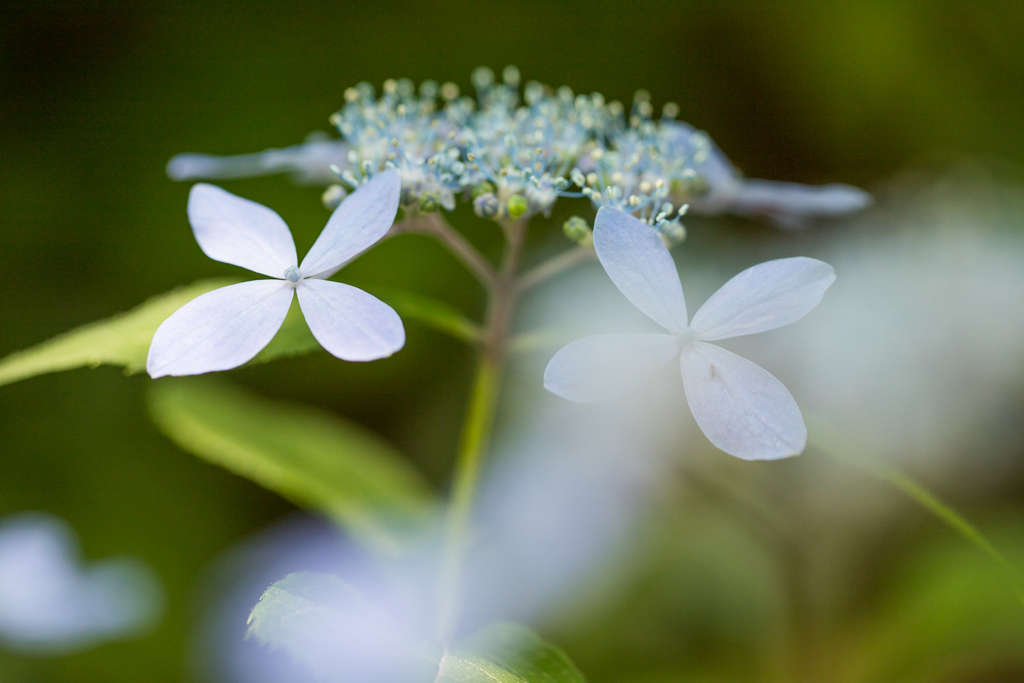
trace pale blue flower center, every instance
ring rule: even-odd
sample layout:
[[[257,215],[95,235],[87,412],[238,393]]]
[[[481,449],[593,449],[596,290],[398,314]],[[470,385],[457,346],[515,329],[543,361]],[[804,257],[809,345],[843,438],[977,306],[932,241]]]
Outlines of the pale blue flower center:
[[[296,266],[292,266],[287,268],[284,272],[284,278],[288,281],[292,283],[296,283],[300,280],[302,276],[300,271]]]

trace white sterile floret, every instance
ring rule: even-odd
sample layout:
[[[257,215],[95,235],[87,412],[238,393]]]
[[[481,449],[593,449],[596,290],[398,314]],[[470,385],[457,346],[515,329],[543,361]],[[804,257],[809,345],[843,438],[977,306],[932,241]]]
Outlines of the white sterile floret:
[[[82,650],[105,641],[127,638],[151,627],[160,615],[163,599],[161,584],[149,568],[137,560],[126,558],[112,558],[83,564],[74,531],[62,520],[46,513],[29,511],[0,519],[0,647],[37,653],[62,654]]]
[[[154,335],[147,361],[147,370],[152,377],[189,375],[234,368],[249,361],[268,344],[282,325],[295,293],[312,334],[329,353],[348,361],[370,361],[390,356],[404,346],[405,334],[401,319],[391,307],[356,287],[326,280],[346,263],[381,239],[393,223],[401,194],[398,172],[390,169],[375,176],[346,198],[334,213],[300,265],[289,228],[275,211],[211,185],[196,184],[189,195],[188,214],[196,238],[203,252],[218,261],[234,264],[277,279],[252,281],[220,288],[192,300],[163,322]]]
[[[747,460],[780,458],[800,454],[806,445],[807,433],[798,405],[782,383],[758,365],[708,342],[765,331],[795,322],[813,309],[836,277],[831,265],[805,257],[778,259],[753,266],[731,279],[698,310],[689,324],[681,284],[673,261],[662,240],[641,221],[617,209],[603,207],[596,216],[593,237],[598,259],[621,292],[641,311],[667,330],[669,334],[613,334],[588,337],[567,345],[552,358],[544,373],[545,388],[558,395],[577,402],[591,402],[618,395],[653,375],[679,354],[685,394],[696,423],[715,446],[730,454]]]

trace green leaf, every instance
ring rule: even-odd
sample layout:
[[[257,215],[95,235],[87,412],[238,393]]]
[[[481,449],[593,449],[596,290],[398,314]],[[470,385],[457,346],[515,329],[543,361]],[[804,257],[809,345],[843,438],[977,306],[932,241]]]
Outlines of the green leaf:
[[[198,282],[149,299],[130,311],[74,329],[29,349],[13,353],[0,361],[0,386],[38,375],[84,367],[94,368],[102,365],[122,366],[128,375],[144,371],[150,343],[158,326],[179,308],[198,296],[218,288],[237,283],[240,279],[212,279]],[[304,354],[321,348],[308,329],[297,303],[293,303],[281,328],[270,344],[253,359],[250,364],[266,362],[278,358]]]
[[[528,627],[512,623],[499,623],[488,626],[447,651],[437,644],[415,639],[406,629],[408,625],[399,623],[341,578],[324,574],[294,573],[267,589],[249,618],[249,634],[264,644],[285,649],[294,657],[312,667],[324,677],[345,680],[345,672],[360,671],[373,680],[397,680],[428,683],[585,683],[584,677],[560,649],[544,641]]]
[[[150,342],[158,326],[176,310],[197,296],[226,285],[233,284],[234,280],[218,279],[203,281],[151,298],[130,311],[77,328],[29,349],[13,353],[0,361],[0,385],[7,384],[37,375],[83,367],[96,367],[100,365],[116,365],[124,367],[129,374],[144,371]]]
[[[529,628],[516,623],[498,623],[486,627],[458,645],[440,659],[437,683],[585,683],[585,677],[562,650],[542,639]]]
[[[437,676],[438,649],[409,638],[408,624],[400,623],[389,613],[363,596],[358,590],[339,577],[326,574],[295,573],[269,587],[250,615],[248,635],[269,646],[285,650],[290,656],[312,668],[322,680],[345,681],[431,683]]]
[[[221,287],[237,283],[242,279],[221,278],[201,281],[152,298],[129,311],[69,331],[29,349],[13,353],[0,361],[0,386],[38,375],[84,367],[94,368],[103,365],[122,366],[128,375],[144,371],[150,343],[158,326],[179,308],[198,296]],[[448,304],[410,292],[394,289],[374,289],[378,296],[396,310],[403,319],[416,320],[467,343],[477,343],[481,335],[479,326]],[[269,344],[248,364],[258,364],[279,358],[297,356],[322,349],[308,328],[297,302],[294,300],[281,328]]]
[[[164,378],[151,385],[150,413],[161,430],[183,449],[249,479],[305,507],[319,510],[381,551],[400,552],[404,539],[417,533],[432,521],[436,503],[425,481],[391,445],[367,431],[332,414],[303,405],[268,400],[212,377]]]
[[[290,309],[281,327],[270,343],[251,360],[247,365],[263,363],[279,358],[292,357],[323,350],[320,344],[313,336],[304,318],[296,297],[293,297]]]
[[[312,622],[322,625],[323,619],[344,619],[347,614],[362,614],[368,611],[377,612],[376,608],[355,588],[339,577],[327,574],[298,572],[290,574],[267,589],[251,612],[248,622],[247,637],[255,637],[260,643],[276,647],[287,647],[297,637],[305,640],[315,634],[304,631]],[[300,614],[314,617],[302,623],[294,617]]]
[[[404,290],[389,288],[371,288],[370,292],[394,308],[404,320],[416,320],[431,328],[470,344],[477,343],[482,335],[479,325],[470,320],[452,305],[418,294]]]

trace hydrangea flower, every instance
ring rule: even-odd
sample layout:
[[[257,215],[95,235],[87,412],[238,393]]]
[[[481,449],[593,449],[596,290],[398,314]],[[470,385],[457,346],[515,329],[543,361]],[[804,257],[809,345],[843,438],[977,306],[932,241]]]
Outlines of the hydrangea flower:
[[[195,184],[188,199],[188,216],[201,249],[213,259],[240,266],[276,279],[251,281],[217,289],[192,300],[163,322],[154,335],[147,361],[147,370],[152,377],[189,375],[234,368],[250,360],[269,343],[283,323],[295,293],[312,334],[329,353],[348,361],[371,361],[389,356],[404,346],[405,334],[401,320],[392,308],[360,289],[325,279],[382,238],[393,223],[399,203],[400,181],[397,171],[389,170],[374,176],[350,195],[332,214],[326,226],[300,265],[289,228],[275,211],[211,185]]]
[[[453,209],[458,199],[469,202],[478,216],[493,219],[548,215],[558,198],[586,196],[598,208],[612,206],[643,219],[671,243],[683,239],[680,210],[714,215],[725,212],[767,217],[781,227],[799,227],[816,218],[838,216],[865,208],[873,201],[868,193],[847,185],[812,186],[744,178],[706,134],[676,120],[680,107],[666,102],[658,119],[648,91],[638,89],[630,106],[595,93],[579,95],[566,86],[554,89],[533,80],[522,85],[518,68],[505,67],[499,81],[490,69],[481,66],[471,74],[477,97],[461,96],[456,84],[424,81],[417,90],[410,79],[386,80],[380,97],[373,86],[365,82],[344,91],[345,106],[329,118],[342,137],[333,139],[315,138],[302,145],[233,157],[186,154],[173,157],[166,170],[174,180],[237,177],[289,172],[300,182],[330,185],[322,200],[332,209],[348,187],[360,185],[362,177],[389,167],[398,170],[402,180],[402,204],[426,212]]]
[[[798,405],[782,383],[759,366],[710,342],[769,330],[794,322],[813,310],[836,277],[831,265],[805,257],[772,260],[749,268],[727,282],[688,320],[682,288],[672,259],[662,240],[643,222],[618,210],[605,207],[598,212],[593,238],[599,260],[617,287],[635,306],[666,330],[668,334],[609,334],[587,337],[565,346],[550,361],[543,376],[546,389],[576,402],[591,402],[615,396],[655,374],[678,354],[687,402],[698,425],[715,447],[745,460],[774,459],[800,454],[806,445],[807,433]]]

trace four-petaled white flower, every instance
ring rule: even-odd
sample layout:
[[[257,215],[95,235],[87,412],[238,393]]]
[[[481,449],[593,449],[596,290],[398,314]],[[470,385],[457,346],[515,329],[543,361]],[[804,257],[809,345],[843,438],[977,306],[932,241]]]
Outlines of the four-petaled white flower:
[[[343,265],[381,239],[393,223],[400,199],[400,180],[397,172],[391,170],[378,174],[354,192],[336,209],[300,266],[288,226],[275,211],[211,185],[197,184],[191,190],[188,205],[189,220],[201,249],[212,259],[240,266],[277,279],[252,281],[220,288],[190,301],[161,324],[151,342],[146,370],[154,378],[167,375],[189,375],[234,368],[250,360],[269,343],[283,323],[295,293],[313,336],[334,356],[348,361],[369,361],[389,356],[404,346],[405,334],[401,319],[391,307],[356,287],[326,280]]]
[[[836,277],[831,265],[805,257],[772,260],[749,268],[731,279],[698,310],[689,324],[682,288],[673,260],[661,239],[644,223],[614,208],[601,208],[594,224],[593,241],[599,260],[617,287],[635,306],[670,333],[666,334],[608,334],[583,338],[564,347],[550,361],[543,376],[546,389],[576,402],[592,402],[623,393],[632,385],[654,375],[679,353],[685,394],[695,421],[711,442],[726,453],[748,460],[775,459],[800,454],[806,445],[807,431],[797,404],[783,384],[762,367],[708,342],[770,330],[794,322],[813,310]]]

